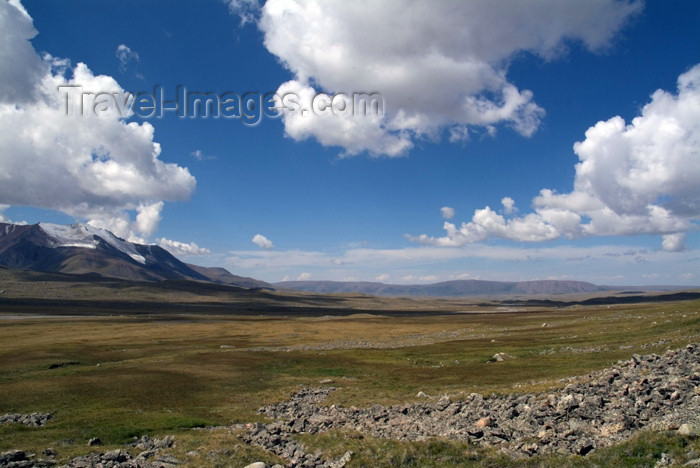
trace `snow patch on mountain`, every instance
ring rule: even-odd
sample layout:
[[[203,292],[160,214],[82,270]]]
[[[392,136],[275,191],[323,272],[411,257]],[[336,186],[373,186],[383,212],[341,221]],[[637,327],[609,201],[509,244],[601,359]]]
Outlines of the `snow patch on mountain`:
[[[74,247],[95,249],[99,243],[99,238],[116,249],[124,253],[136,261],[142,264],[146,265],[146,259],[138,253],[134,244],[117,237],[110,232],[106,230],[87,225],[78,224],[66,225],[61,225],[49,223],[38,223],[42,230],[50,237],[53,242],[52,248],[61,247]]]

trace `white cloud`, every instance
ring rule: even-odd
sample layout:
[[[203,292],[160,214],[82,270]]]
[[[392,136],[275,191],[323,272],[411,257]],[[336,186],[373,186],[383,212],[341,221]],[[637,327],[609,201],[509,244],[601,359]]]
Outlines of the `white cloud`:
[[[392,156],[404,155],[413,145],[410,140],[410,136],[404,131],[392,132],[388,131],[382,117],[375,115],[337,115],[329,110],[318,114],[311,111],[313,107],[312,103],[318,92],[310,86],[297,80],[292,80],[283,84],[277,89],[277,96],[298,96],[299,111],[284,112],[282,116],[285,128],[285,134],[295,140],[301,141],[311,137],[316,138],[323,146],[339,146],[344,148],[343,156],[354,155],[366,151],[373,155],[379,155],[384,154]]]
[[[455,213],[455,209],[447,206],[445,206],[440,209],[441,213],[441,216],[445,219],[450,219],[454,217]]]
[[[7,103],[11,102],[22,103],[34,101],[36,92],[35,84],[41,81],[46,72],[47,66],[35,52],[29,41],[37,34],[31,18],[25,9],[18,1],[3,2],[0,6],[0,58],[0,103]]]
[[[554,227],[543,220],[538,216],[533,214],[524,217],[507,220],[487,206],[483,209],[476,210],[471,222],[461,224],[459,228],[453,223],[445,222],[443,226],[447,236],[436,238],[423,235],[415,237],[409,235],[405,236],[412,241],[439,246],[456,247],[484,240],[490,237],[497,237],[522,241],[539,241],[555,239],[559,235]]]
[[[138,213],[135,220],[136,230],[147,235],[153,234],[157,228],[161,219],[161,212],[164,205],[162,201],[150,204],[141,204],[137,209]]]
[[[297,281],[305,281],[310,279],[311,277],[310,273],[306,272],[302,272],[297,278]]]
[[[3,38],[0,54],[0,73],[3,83],[0,96],[0,203],[54,209],[75,217],[87,219],[90,224],[112,230],[118,236],[133,240],[149,235],[157,228],[163,200],[180,200],[188,198],[195,188],[195,179],[187,169],[160,160],[160,145],[153,141],[154,129],[149,123],[126,123],[115,106],[105,107],[87,98],[86,112],[81,114],[79,91],[114,93],[122,100],[127,94],[112,77],[94,74],[85,64],[80,63],[70,70],[68,61],[56,59],[48,55],[42,62],[28,41],[35,33],[31,19],[17,2],[0,2],[0,34]],[[71,92],[60,92],[58,88],[65,85],[76,86]],[[72,106],[72,115],[67,115],[67,105]],[[99,112],[93,112],[95,103]]]
[[[543,189],[533,201],[535,212],[507,220],[487,207],[475,211],[473,218],[458,228],[452,223],[444,223],[446,235],[442,237],[408,236],[410,240],[438,246],[459,246],[493,237],[498,237],[521,241],[542,241],[562,237],[633,235],[638,234],[664,234],[663,249],[671,251],[683,250],[685,237],[682,233],[697,229],[696,221],[700,218],[700,64],[679,76],[677,95],[658,90],[636,118],[628,125],[620,116],[599,122],[585,132],[586,139],[573,145],[578,158],[573,192],[560,195],[549,189]],[[514,207],[513,200],[506,196],[502,202],[506,213]]]
[[[662,248],[667,251],[675,252],[685,250],[686,233],[676,233],[662,236]]]
[[[479,275],[475,276],[470,273],[460,273],[458,274],[453,275],[448,279],[453,280],[472,280],[476,279],[476,280],[480,279]]]
[[[192,242],[189,244],[164,238],[160,238],[156,240],[158,245],[176,256],[185,256],[204,255],[212,253],[208,249],[199,247],[196,243]]]
[[[262,278],[297,278],[300,271],[307,273],[309,278],[340,281],[351,276],[363,281],[376,281],[396,283],[444,281],[458,279],[475,279],[513,281],[553,278],[589,281],[599,284],[649,284],[650,278],[642,276],[659,273],[667,276],[667,282],[678,281],[679,273],[697,269],[700,258],[692,247],[687,250],[687,261],[679,272],[678,253],[657,249],[648,249],[625,245],[602,245],[584,246],[531,244],[527,247],[484,244],[468,244],[461,247],[445,247],[421,246],[392,249],[351,248],[342,252],[331,253],[310,251],[270,251],[256,250],[231,252],[227,265],[238,274]],[[332,259],[340,259],[344,265],[339,269],[332,264]],[[685,283],[691,283],[694,278],[680,278]]]
[[[516,211],[515,204],[514,200],[512,198],[508,197],[503,197],[505,198],[502,198],[501,202],[503,206],[503,212],[508,215],[513,213]]]
[[[264,236],[260,234],[256,234],[252,239],[252,242],[259,246],[260,248],[268,250],[274,248],[274,246],[272,242]]]
[[[120,65],[120,71],[125,72],[128,68],[129,64],[133,62],[138,62],[140,59],[139,54],[135,51],[134,51],[124,44],[120,44],[115,51],[115,55],[119,61]]]
[[[276,269],[294,267],[299,265],[318,266],[326,266],[331,265],[333,258],[322,252],[305,251],[297,250],[284,251],[262,250],[255,250],[253,251],[236,251],[230,252],[230,256],[226,260],[227,264],[236,269]]]
[[[213,156],[205,155],[203,151],[198,149],[190,153],[190,155],[199,161],[210,160],[217,159]]]
[[[320,90],[329,93],[379,92],[384,98],[386,112],[380,117],[361,117],[287,113],[283,117],[286,134],[297,140],[315,138],[324,146],[341,146],[347,156],[367,151],[370,155],[400,156],[412,149],[414,137],[438,138],[447,128],[451,142],[468,141],[470,129],[493,135],[497,124],[505,124],[527,137],[537,129],[544,112],[534,101],[531,91],[518,89],[506,76],[509,61],[523,51],[551,60],[565,53],[568,43],[577,41],[593,52],[604,49],[629,17],[642,9],[642,1],[599,0],[591,3],[574,0],[543,0],[536,2],[496,2],[489,0],[461,2],[420,0],[407,3],[400,0],[336,2],[281,0],[269,0],[264,5],[258,25],[265,35],[264,44],[294,75],[294,79],[280,86],[279,93],[293,92],[307,101]],[[254,2],[234,0],[230,4],[234,12],[246,18],[255,18]]]
[[[256,21],[260,13],[260,0],[226,0],[228,4],[230,13],[239,16],[240,20],[240,25],[243,26],[248,23],[252,23]]]

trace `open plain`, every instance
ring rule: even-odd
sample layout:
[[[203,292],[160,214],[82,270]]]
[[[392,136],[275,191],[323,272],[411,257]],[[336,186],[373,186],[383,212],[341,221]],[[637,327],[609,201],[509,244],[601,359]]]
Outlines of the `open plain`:
[[[609,442],[578,450],[546,450],[535,432],[518,446],[467,436],[429,431],[405,437],[344,425],[300,426],[283,434],[295,443],[290,453],[264,449],[259,436],[273,421],[270,411],[258,412],[259,408],[288,400],[301,392],[323,392],[317,407],[378,411],[403,405],[407,414],[420,406],[436,413],[454,403],[466,411],[460,417],[467,434],[473,425],[492,426],[485,415],[466,412],[477,392],[485,401],[552,394],[560,401],[566,385],[587,385],[598,372],[642,356],[686,349],[686,345],[700,342],[700,302],[692,294],[639,296],[629,304],[629,293],[587,303],[584,297],[524,301],[511,298],[458,300],[373,298],[368,296],[295,294],[183,283],[178,287],[154,284],[69,279],[65,276],[23,277],[5,272],[0,299],[0,413],[0,452],[5,453],[5,466],[60,466],[74,459],[72,466],[90,466],[91,462],[74,458],[94,452],[111,454],[113,466],[160,466],[243,467],[252,462],[302,466],[396,466],[663,466],[681,465],[700,458],[697,405],[700,376],[692,363],[675,376],[688,389],[676,405],[662,405],[664,419],[652,417],[610,434]],[[168,441],[155,449],[145,436]],[[659,387],[674,383],[651,381],[650,392]],[[17,419],[34,414],[38,424]],[[554,415],[557,425],[567,417]],[[22,449],[24,457],[8,454]]]

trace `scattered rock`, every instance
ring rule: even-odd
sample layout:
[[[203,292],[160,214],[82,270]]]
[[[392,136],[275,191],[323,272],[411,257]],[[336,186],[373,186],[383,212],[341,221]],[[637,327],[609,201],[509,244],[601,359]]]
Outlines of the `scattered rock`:
[[[90,439],[87,444],[89,446],[97,446],[102,445],[102,440],[96,437]]]
[[[5,414],[0,417],[0,424],[9,423],[17,423],[29,426],[36,427],[42,426],[52,418],[52,414],[48,413],[35,413],[23,414]]]
[[[512,359],[512,356],[502,352],[499,353],[496,353],[492,358],[493,363],[494,362],[502,362],[508,359]]]
[[[319,383],[323,385],[326,384],[330,384],[334,382],[332,379],[324,379],[319,382]]]
[[[685,423],[678,428],[677,433],[684,436],[696,438],[694,437],[700,437],[700,425],[696,424],[696,425]]]
[[[700,348],[696,344],[660,355],[636,356],[629,360],[619,362],[610,368],[581,377],[566,379],[567,387],[554,393],[495,395],[489,396],[473,393],[458,402],[444,396],[435,402],[419,391],[416,398],[426,398],[425,402],[388,406],[374,405],[368,408],[320,406],[333,387],[305,388],[292,395],[289,400],[263,407],[259,411],[275,421],[267,424],[248,425],[245,441],[262,447],[291,462],[295,466],[335,466],[305,451],[291,436],[297,432],[313,433],[339,429],[358,434],[369,433],[376,437],[408,441],[426,440],[431,437],[445,437],[486,446],[497,446],[516,456],[553,453],[586,455],[600,448],[628,439],[641,429],[647,427],[653,430],[679,430],[681,434],[695,437],[698,429],[686,422],[695,420],[700,412],[700,397],[696,392],[700,379]],[[494,355],[506,359],[504,352]]]
[[[166,468],[171,466],[175,466],[181,464],[181,462],[175,457],[171,455],[166,455],[159,457],[155,462],[155,466],[163,467]]]
[[[25,460],[27,459],[27,455],[24,451],[20,450],[14,450],[6,452],[0,453],[0,463],[6,464],[6,463]]]
[[[352,451],[348,451],[336,462],[335,467],[342,467],[344,466],[351,460],[354,453]]]
[[[656,463],[653,468],[658,468],[670,466],[674,464],[674,462],[672,458],[665,453],[662,453],[661,457],[660,458]]]
[[[266,463],[262,462],[254,462],[254,463],[247,465],[243,468],[268,468],[268,466]]]
[[[490,417],[484,417],[480,419],[475,423],[475,427],[480,428],[482,428],[487,427],[492,425],[492,421]]]
[[[35,455],[21,450],[14,450],[0,453],[0,467],[7,468],[47,468],[55,466],[55,462],[51,460],[41,460],[35,459]]]
[[[128,445],[130,445],[141,451],[158,450],[170,448],[174,446],[174,436],[167,436],[162,439],[152,438],[147,435],[143,435],[142,437],[138,438],[133,442]]]
[[[129,445],[140,450],[146,448],[139,455],[135,457],[127,451],[119,449],[102,453],[93,453],[73,458],[58,468],[90,468],[94,467],[111,468],[172,468],[183,463],[170,454],[162,454],[161,451],[175,446],[173,436],[167,436],[162,439],[151,438],[147,435],[137,439]],[[48,466],[54,466],[55,462],[51,461]],[[26,465],[32,467],[45,465]],[[0,467],[6,468],[1,461]],[[90,442],[100,439],[94,438]]]

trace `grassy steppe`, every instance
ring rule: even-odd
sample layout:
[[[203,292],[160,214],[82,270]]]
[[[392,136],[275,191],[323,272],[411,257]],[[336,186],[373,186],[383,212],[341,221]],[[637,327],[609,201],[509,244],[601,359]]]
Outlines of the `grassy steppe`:
[[[107,445],[100,450],[121,447],[137,435],[175,435],[177,444],[172,453],[193,466],[242,466],[253,461],[276,462],[276,457],[244,444],[229,429],[191,430],[196,427],[263,421],[256,411],[262,405],[288,397],[300,385],[314,385],[329,377],[340,390],[331,394],[327,403],[361,406],[415,401],[418,390],[431,395],[537,391],[565,385],[559,379],[586,374],[637,353],[645,354],[700,341],[700,300],[669,303],[531,309],[517,312],[431,316],[385,317],[364,314],[340,317],[161,315],[135,315],[107,317],[49,317],[0,320],[0,413],[53,412],[54,418],[44,427],[31,428],[15,424],[0,425],[0,451],[18,448],[39,453],[48,446],[56,449],[61,460],[91,451],[86,440],[97,436]],[[645,434],[623,446],[600,451],[586,458],[539,458],[511,463],[495,452],[448,441],[402,443],[333,432],[328,434],[302,437],[307,444],[339,457],[349,448],[356,453],[349,466],[522,466],[600,465],[605,466],[652,466],[662,451],[684,453],[686,443],[699,444],[672,434]],[[499,351],[514,357],[501,363],[488,362]]]

